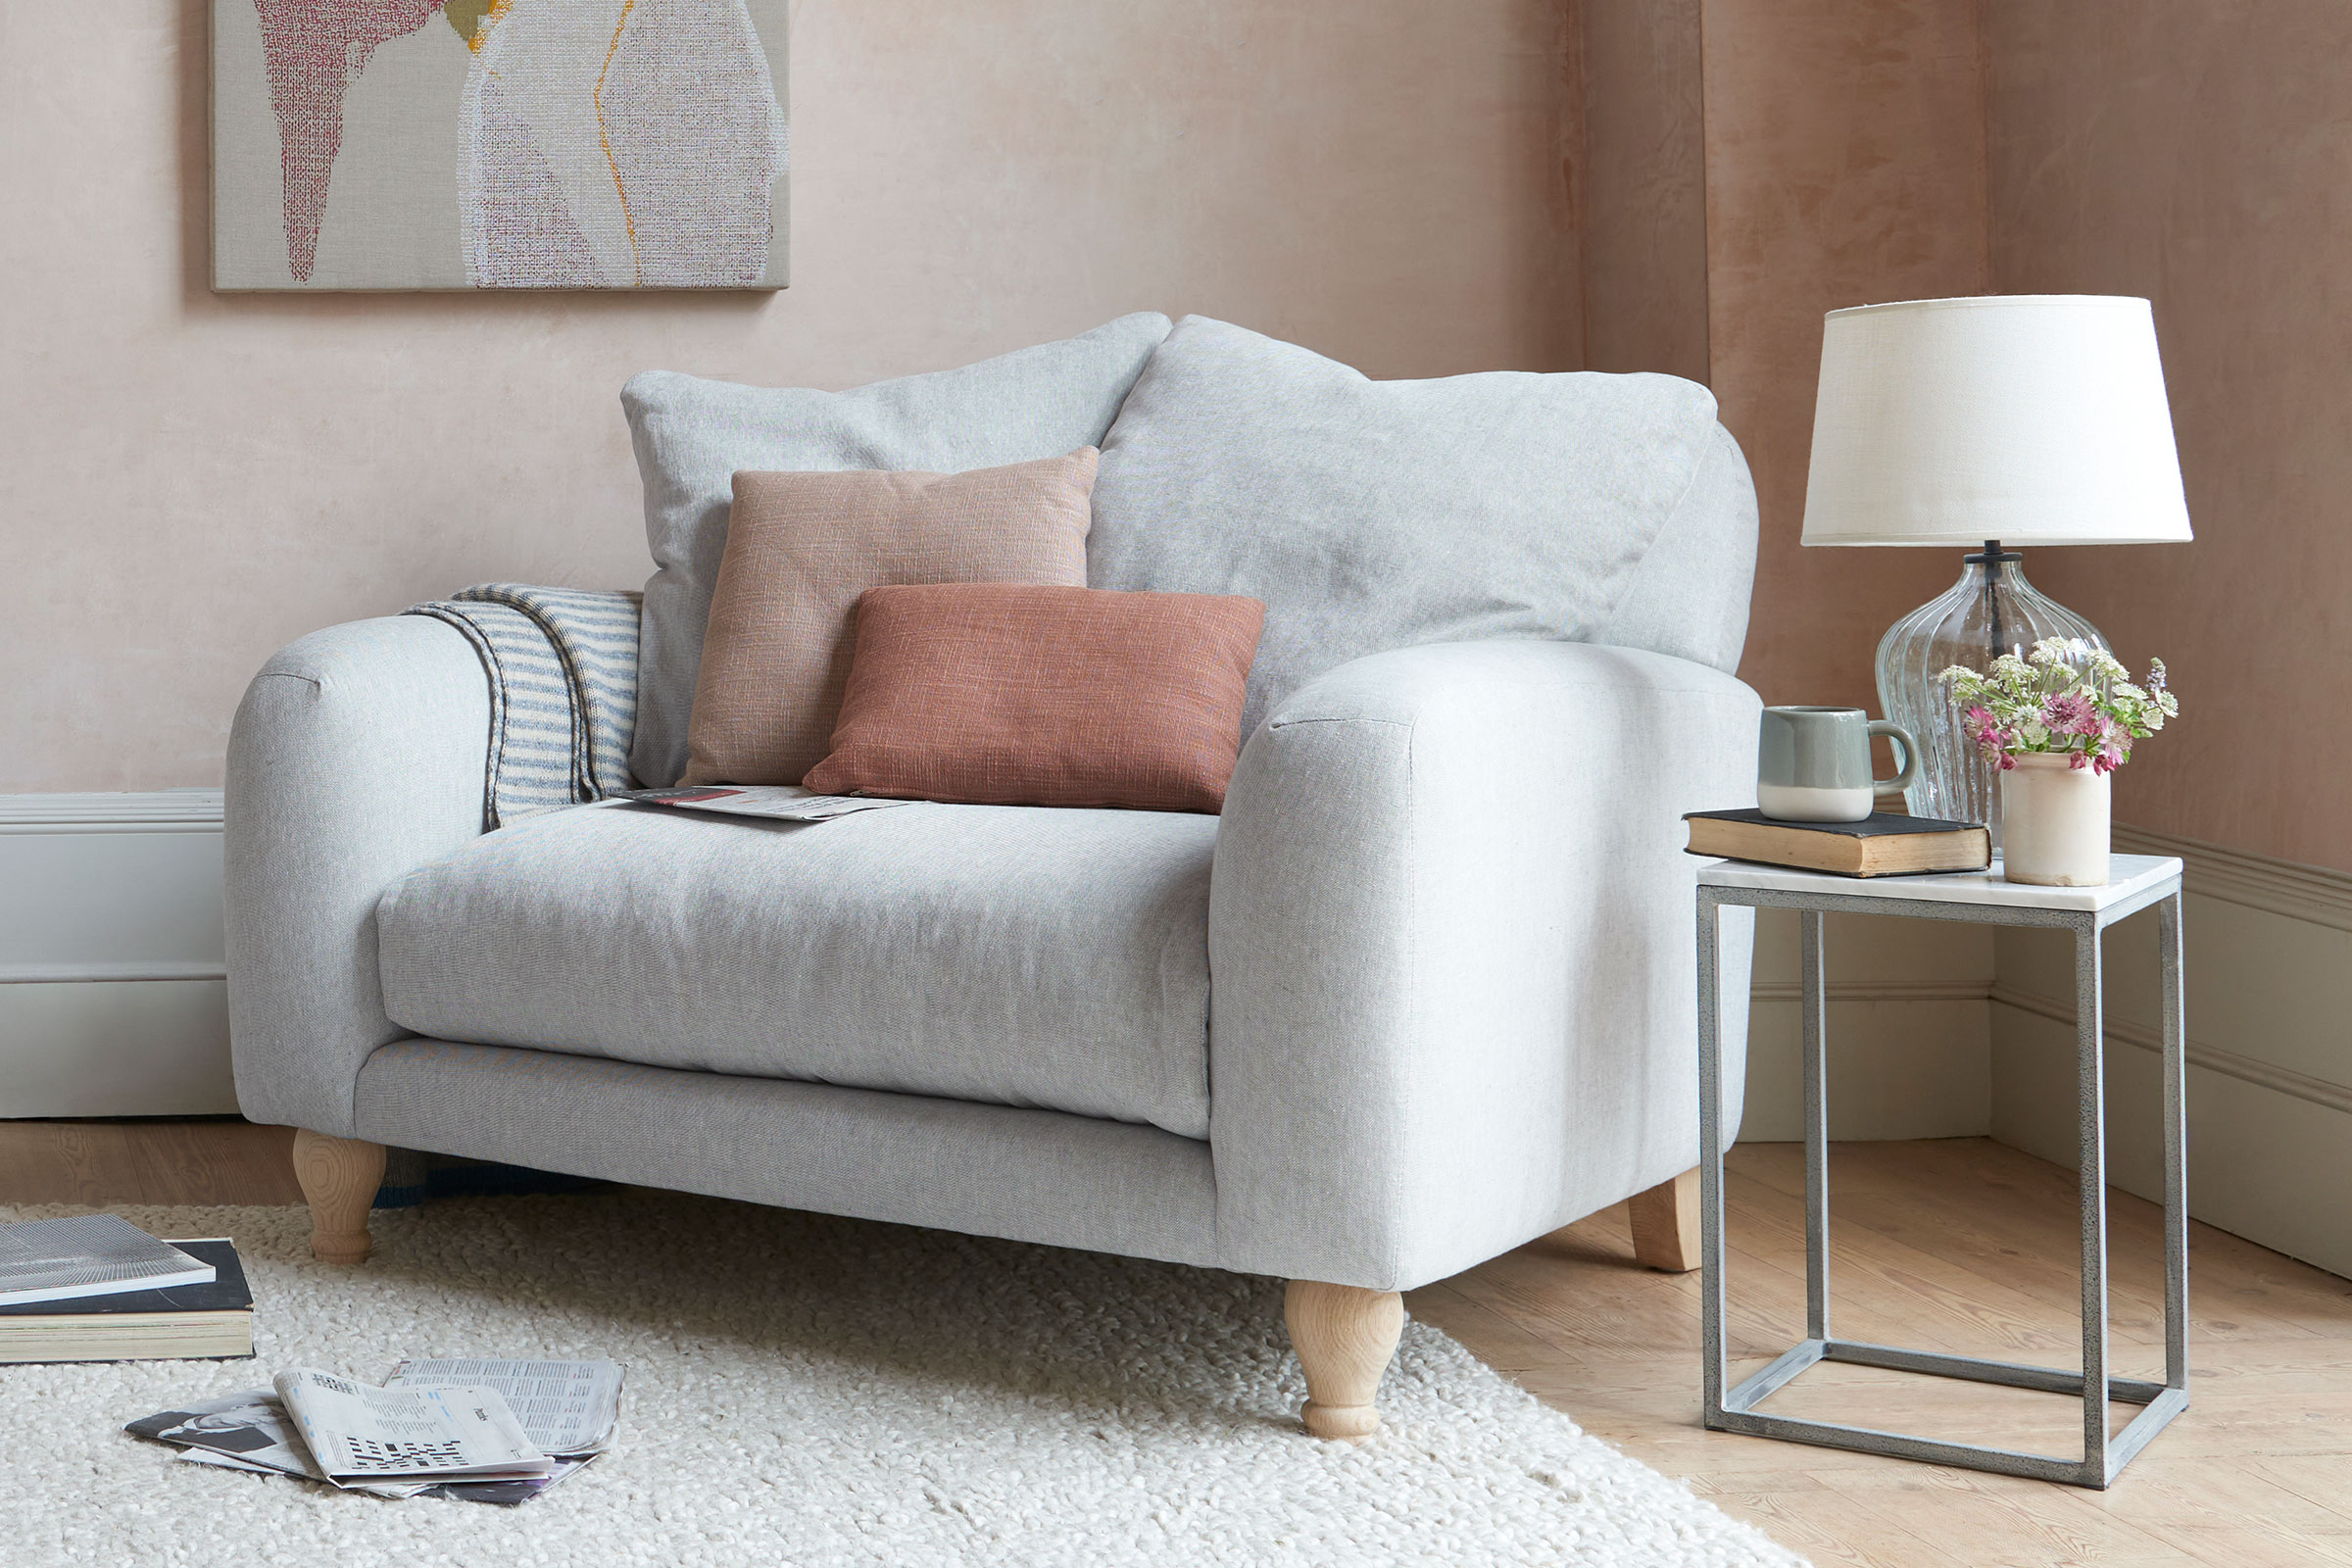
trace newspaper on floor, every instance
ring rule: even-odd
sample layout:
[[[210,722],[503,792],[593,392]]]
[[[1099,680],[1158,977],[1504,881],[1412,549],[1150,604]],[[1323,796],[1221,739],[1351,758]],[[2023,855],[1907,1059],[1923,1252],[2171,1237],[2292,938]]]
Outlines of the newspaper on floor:
[[[128,1423],[125,1432],[182,1447],[180,1458],[231,1468],[286,1474],[325,1483],[330,1480],[315,1462],[274,1390],[259,1388],[188,1404]],[[430,1482],[411,1483],[369,1483],[357,1489],[391,1497],[411,1497],[432,1486]]]
[[[282,1473],[269,1465],[256,1463],[224,1453],[202,1448],[188,1447],[180,1449],[176,1456],[179,1461],[192,1462],[213,1466],[268,1475]]]
[[[554,1457],[550,1471],[546,1476],[505,1481],[477,1481],[441,1483],[426,1488],[420,1494],[433,1497],[504,1505],[515,1505],[527,1501],[549,1490],[586,1466],[595,1455],[580,1457]]]
[[[613,792],[608,799],[664,808],[788,821],[814,822],[861,811],[911,805],[905,800],[845,796],[816,795],[799,786],[746,786],[710,785],[671,787]]]
[[[124,1430],[133,1435],[224,1455],[248,1465],[323,1479],[287,1422],[283,1408],[272,1389],[246,1391],[157,1413],[128,1424]]]
[[[386,1388],[471,1387],[492,1389],[502,1396],[531,1442],[546,1454],[562,1458],[592,1455],[610,1448],[614,1436],[623,1372],[618,1364],[606,1360],[571,1361],[473,1358],[402,1360],[385,1380]]]
[[[267,1464],[255,1463],[218,1451],[186,1446],[174,1456],[179,1461],[261,1474],[303,1474],[325,1485],[334,1485],[321,1475],[284,1471]],[[354,1483],[343,1489],[394,1499],[403,1499],[417,1495],[445,1492],[449,1488],[426,1483]],[[509,1483],[482,1483],[484,1487],[513,1485]]]
[[[554,1467],[548,1454],[534,1446],[498,1392],[480,1387],[437,1386],[380,1388],[306,1367],[282,1373],[272,1380],[281,1402],[316,1465],[337,1486],[378,1481],[397,1483],[545,1479]]]
[[[546,1361],[519,1359],[451,1358],[401,1361],[386,1380],[386,1388],[440,1386],[488,1388],[504,1398],[530,1443],[552,1459],[547,1474],[496,1480],[333,1482],[316,1462],[274,1389],[254,1390],[163,1412],[129,1424],[125,1431],[180,1446],[180,1460],[242,1470],[294,1475],[389,1497],[424,1495],[506,1505],[523,1503],[571,1476],[613,1444],[623,1368],[610,1361]]]
[[[355,1483],[346,1489],[392,1498],[403,1498],[419,1495],[502,1505],[515,1505],[535,1497],[586,1466],[595,1455],[554,1458],[549,1475],[518,1480],[440,1483]],[[181,1448],[175,1456],[180,1461],[263,1474],[302,1474],[324,1483],[325,1478],[304,1470],[289,1471],[218,1450],[190,1446]]]

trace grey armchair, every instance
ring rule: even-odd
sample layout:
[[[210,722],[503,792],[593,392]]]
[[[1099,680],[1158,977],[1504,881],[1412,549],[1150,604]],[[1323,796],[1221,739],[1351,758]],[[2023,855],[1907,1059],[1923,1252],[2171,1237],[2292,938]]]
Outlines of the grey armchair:
[[[1698,392],[1699,438],[1675,437],[1654,514],[1613,543],[1605,616],[1584,638],[1426,636],[1298,668],[1314,638],[1269,639],[1272,669],[1220,816],[917,804],[805,827],[761,826],[600,804],[482,832],[488,698],[480,662],[452,627],[420,616],[362,621],[310,635],[274,656],[248,692],[232,733],[227,814],[230,989],[237,1090],[249,1117],[294,1126],[320,1257],[359,1261],[384,1144],[785,1205],[1284,1277],[1315,1433],[1353,1438],[1376,1428],[1375,1390],[1402,1324],[1397,1296],[1633,1196],[1644,1260],[1688,1267],[1688,1172],[1697,1162],[1692,863],[1682,853],[1681,812],[1752,800],[1757,697],[1729,673],[1742,634],[1755,520],[1743,466]],[[1111,428],[1098,494],[1097,582],[1115,587],[1136,561],[1106,512],[1163,468],[1113,470],[1150,444]],[[1723,1041],[1734,1086],[1743,1057],[1749,929],[1726,919]],[[1224,577],[1296,620],[1309,590]],[[1577,382],[1605,403],[1627,377],[1526,378]],[[1119,420],[1154,413],[1149,369]],[[1607,443],[1649,439],[1622,417],[1602,422]]]

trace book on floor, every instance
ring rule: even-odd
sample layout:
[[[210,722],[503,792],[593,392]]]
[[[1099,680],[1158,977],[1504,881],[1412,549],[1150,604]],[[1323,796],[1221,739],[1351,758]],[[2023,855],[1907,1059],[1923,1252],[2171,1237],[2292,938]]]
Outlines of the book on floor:
[[[1858,822],[1796,822],[1766,817],[1758,808],[1686,813],[1690,834],[1688,853],[1857,877],[1980,870],[1989,867],[1991,848],[1988,829],[1984,825],[1878,811]]]
[[[153,1237],[112,1214],[92,1214],[0,1226],[0,1306],[162,1289],[213,1280],[214,1267]]]
[[[0,1364],[183,1358],[243,1358],[253,1355],[252,1296],[233,1245],[225,1238],[174,1242],[170,1245],[211,1268],[214,1278],[196,1283],[73,1299],[0,1305]]]

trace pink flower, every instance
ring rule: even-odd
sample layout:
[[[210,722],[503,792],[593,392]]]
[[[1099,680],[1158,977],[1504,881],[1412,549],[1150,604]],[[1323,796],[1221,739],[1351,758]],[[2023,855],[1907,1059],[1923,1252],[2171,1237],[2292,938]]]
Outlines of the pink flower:
[[[2082,751],[2074,751],[2069,754],[2069,767],[2073,770],[2080,770],[2088,765],[2090,760],[2089,754]]]
[[[2011,737],[1999,727],[1992,713],[1982,705],[1973,705],[1963,712],[1963,720],[1981,751],[1988,757],[2004,754]]]
[[[2042,722],[2053,734],[2094,736],[2100,733],[2104,720],[2088,693],[2075,692],[2046,698],[2042,710]]]
[[[2128,728],[2111,720],[2103,720],[2100,733],[2096,736],[2090,754],[2090,765],[2101,774],[2109,773],[2129,760],[2132,737]]]

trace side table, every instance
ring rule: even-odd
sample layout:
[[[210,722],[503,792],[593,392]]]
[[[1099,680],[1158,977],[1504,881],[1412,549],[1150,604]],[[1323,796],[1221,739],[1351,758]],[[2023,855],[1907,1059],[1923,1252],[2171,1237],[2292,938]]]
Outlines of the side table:
[[[2186,1402],[2186,1238],[2180,896],[2182,863],[2175,858],[2112,856],[2111,881],[2098,888],[2043,888],[2004,882],[1998,870],[1864,880],[1728,860],[1706,862],[1697,878],[1702,1296],[1705,1427],[2104,1489]],[[2072,1371],[1835,1339],[1829,1330],[1824,912],[1833,911],[2070,929],[2076,938],[2080,1157],[2082,1366]],[[1722,905],[1800,910],[1806,1177],[1807,1320],[1806,1338],[1727,1392],[1718,929]],[[2101,936],[2106,927],[2152,905],[2158,906],[2162,1005],[2166,1372],[2163,1384],[2111,1376],[2108,1330]],[[1825,1359],[2082,1396],[2083,1453],[2077,1459],[1762,1413],[1756,1407],[1807,1368]],[[2109,1399],[2145,1406],[2122,1431],[2109,1436]]]

